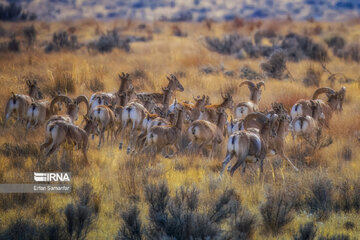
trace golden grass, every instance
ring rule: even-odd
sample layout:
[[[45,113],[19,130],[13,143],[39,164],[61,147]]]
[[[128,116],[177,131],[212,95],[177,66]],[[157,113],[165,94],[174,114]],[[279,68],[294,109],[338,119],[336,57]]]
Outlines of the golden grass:
[[[360,83],[346,84],[347,94],[343,113],[333,117],[330,129],[325,133],[334,137],[334,143],[317,154],[319,164],[316,168],[306,167],[297,175],[286,163],[276,173],[276,182],[273,183],[271,169],[267,162],[265,166],[265,182],[258,181],[257,167],[249,167],[244,177],[237,173],[232,178],[226,175],[220,180],[218,176],[222,159],[209,160],[200,156],[179,156],[169,160],[159,156],[154,160],[149,160],[145,157],[137,159],[130,159],[125,152],[117,149],[116,144],[112,147],[107,145],[100,150],[96,150],[96,143],[90,140],[90,166],[84,167],[80,161],[82,155],[76,152],[70,168],[73,173],[73,190],[85,183],[89,183],[100,197],[100,214],[93,230],[88,234],[88,239],[105,239],[114,238],[121,223],[119,215],[120,211],[130,205],[131,199],[137,197],[142,219],[146,223],[147,206],[144,199],[143,190],[146,184],[167,180],[172,195],[179,186],[196,186],[201,192],[200,198],[206,202],[213,200],[224,188],[234,188],[241,197],[242,201],[258,218],[255,239],[289,239],[302,223],[316,221],[315,217],[305,213],[297,214],[291,224],[287,225],[279,236],[271,236],[262,231],[259,206],[264,200],[265,189],[294,179],[301,184],[305,175],[326,171],[335,183],[345,176],[353,180],[359,177],[360,169],[359,165],[360,155],[359,144],[355,137],[355,132],[360,130]],[[176,93],[176,97],[181,100],[192,100],[192,95],[209,94],[212,103],[221,102],[220,89],[235,89],[234,102],[247,100],[249,93],[247,88],[237,88],[242,79],[226,77],[222,74],[205,75],[199,72],[199,67],[206,65],[218,66],[223,63],[225,68],[237,72],[242,67],[246,65],[259,72],[259,63],[264,59],[252,59],[240,60],[208,51],[203,45],[203,36],[221,36],[226,32],[238,32],[247,36],[254,33],[248,25],[238,28],[228,23],[214,23],[210,32],[202,23],[178,24],[181,29],[190,35],[186,38],[178,38],[170,35],[173,24],[158,22],[147,27],[161,29],[161,34],[153,34],[153,40],[149,42],[139,42],[131,44],[131,53],[116,49],[107,54],[88,53],[85,48],[72,52],[62,52],[46,54],[38,47],[30,51],[24,51],[18,54],[8,53],[0,53],[0,81],[2,86],[0,90],[0,112],[4,112],[5,104],[10,92],[27,93],[23,78],[31,73],[38,76],[41,89],[54,87],[57,78],[62,79],[66,73],[74,80],[75,90],[73,96],[84,94],[89,97],[92,93],[87,87],[92,79],[98,79],[104,83],[106,91],[116,91],[119,85],[117,74],[121,72],[132,72],[138,69],[142,70],[147,74],[148,80],[134,80],[133,85],[142,91],[159,91],[167,82],[165,75],[174,72],[183,72],[186,76],[180,79],[185,89],[183,93]],[[301,82],[309,65],[314,63],[305,61],[298,63],[288,63],[288,68],[296,80],[267,80],[260,105],[261,109],[270,109],[272,101],[283,102],[288,109],[299,99],[310,98],[315,89],[314,87],[304,87]],[[123,27],[127,24],[121,21],[101,23],[89,19],[77,22],[33,23],[38,32],[38,42],[50,41],[54,31],[65,30],[74,25],[80,43],[93,40],[96,34],[116,27]],[[343,228],[344,222],[349,220],[358,225],[360,214],[353,212],[348,213],[332,213],[328,220],[317,224],[320,234],[346,233],[353,237],[360,236],[360,226],[349,232]],[[24,174],[35,170],[36,159],[26,158],[21,169],[13,167],[12,159],[1,155],[0,162],[0,180],[15,182],[25,179]],[[31,141],[39,145],[43,139],[43,129],[31,133],[26,141],[23,137],[24,131],[20,129],[8,128],[0,130],[0,146],[4,143],[24,143]],[[40,221],[50,222],[54,215],[36,215],[31,205],[0,212],[0,221],[6,226],[10,221],[20,215]],[[359,79],[358,62],[345,62],[337,58],[333,58],[326,66],[334,72],[340,72],[353,79]],[[301,33],[315,27],[314,23],[276,22],[263,24],[260,29],[276,26],[277,33],[285,34],[291,31]],[[359,25],[344,26],[339,23],[317,23],[324,29],[324,35],[338,34],[343,27],[347,33],[343,35],[349,41],[359,35]],[[73,201],[74,194],[68,195],[47,195],[56,218],[69,202]],[[5,30],[20,33],[24,25],[17,23],[2,24]],[[352,151],[352,161],[345,161],[340,154],[347,145]],[[135,22],[122,34],[139,34]],[[320,86],[328,86],[327,75],[323,73]],[[288,152],[296,145],[289,137],[287,141],[289,145]],[[321,41],[323,36],[312,35],[315,41]],[[342,84],[337,83],[333,88],[338,89]]]

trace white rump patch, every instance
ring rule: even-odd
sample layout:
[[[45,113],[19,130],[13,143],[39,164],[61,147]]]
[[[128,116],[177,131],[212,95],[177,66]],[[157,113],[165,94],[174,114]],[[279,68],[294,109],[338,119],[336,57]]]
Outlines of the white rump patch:
[[[303,113],[302,109],[302,105],[300,104],[296,104],[292,107],[291,112],[290,114],[292,119],[293,119],[297,117],[302,115]]]
[[[249,111],[248,107],[242,106],[237,108],[236,107],[235,114],[235,118],[237,118],[241,119],[247,116],[249,112]]]

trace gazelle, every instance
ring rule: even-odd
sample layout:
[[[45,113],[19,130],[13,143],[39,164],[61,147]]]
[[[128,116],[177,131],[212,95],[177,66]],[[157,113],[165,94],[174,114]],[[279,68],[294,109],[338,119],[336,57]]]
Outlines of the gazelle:
[[[61,120],[51,122],[46,130],[45,137],[45,142],[41,145],[40,149],[44,151],[45,159],[59,150],[60,146],[66,142],[74,144],[77,148],[82,150],[86,163],[88,163],[87,151],[88,147],[88,136],[92,133],[98,134],[97,124],[95,120],[90,120],[85,114],[84,118],[86,123],[83,129],[71,123]]]
[[[274,103],[272,104],[273,112],[268,113],[267,117],[271,117],[276,114],[278,118],[279,123],[276,135],[269,140],[268,152],[273,155],[278,155],[283,159],[287,161],[294,169],[296,171],[298,171],[297,167],[293,164],[291,160],[286,156],[285,151],[285,139],[288,133],[291,120],[290,116],[289,116],[287,111],[283,106],[283,104],[279,103]]]
[[[196,97],[198,98],[193,97],[195,104],[191,104],[183,102],[179,102],[175,99],[173,103],[171,104],[169,108],[169,112],[172,113],[176,114],[176,110],[181,104],[185,109],[186,113],[186,117],[185,119],[188,123],[196,120],[199,119],[200,114],[200,110],[204,108],[205,106],[209,104],[209,97],[204,95],[202,97],[198,96]]]
[[[27,122],[26,127],[28,129],[32,128],[34,129],[44,124],[46,120],[50,118],[52,115],[56,114],[60,111],[62,110],[62,101],[58,101],[55,106],[54,104],[53,112],[51,112],[50,108],[50,104],[51,100],[49,99],[44,99],[40,100],[36,100],[31,103],[27,111],[27,115],[26,118]]]
[[[142,130],[138,137],[136,141],[136,148],[138,149],[142,149],[145,143],[146,137],[151,128],[155,126],[161,126],[170,125],[172,122],[173,115],[171,114],[169,114],[170,118],[170,120],[160,117],[159,116],[158,114],[153,114],[147,113],[146,116],[143,121],[142,126]]]
[[[169,154],[164,157],[170,158],[175,155],[179,150],[178,142],[181,136],[182,129],[185,116],[184,108],[181,105],[178,110],[178,117],[175,125],[157,126],[152,127],[148,133],[146,139],[146,145],[142,152],[144,152],[151,148],[154,148],[154,153],[156,154],[166,148],[172,148],[174,145],[177,151],[170,155]]]
[[[188,133],[191,142],[188,146],[188,148],[193,147],[197,147],[194,145],[198,145],[197,152],[200,152],[204,148],[208,146],[212,146],[212,149],[209,158],[213,157],[215,151],[217,146],[223,141],[224,137],[223,133],[224,128],[227,118],[227,114],[223,108],[217,108],[218,115],[218,120],[216,124],[210,122],[205,120],[197,120],[193,122],[188,129]]]
[[[5,114],[4,121],[3,125],[5,126],[11,115],[16,114],[16,123],[21,122],[26,120],[26,113],[28,108],[32,102],[33,99],[29,96],[25,95],[17,94],[12,93],[12,95],[7,102],[5,110]]]
[[[128,97],[125,95],[128,90],[133,91],[130,86],[131,86],[131,80],[129,75],[127,72],[126,75],[123,71],[122,75],[119,74],[118,76],[121,82],[118,91],[114,93],[98,92],[95,93],[91,96],[89,104],[91,109],[95,108],[96,106],[103,105],[114,105],[118,104],[120,105],[122,101],[123,100],[120,99]]]
[[[40,89],[37,84],[37,81],[35,80],[27,80],[26,83],[28,87],[28,95],[35,100],[42,99],[43,97],[43,95]]]
[[[121,151],[123,144],[123,142],[125,131],[130,122],[131,124],[132,122],[132,128],[131,128],[129,144],[127,149],[127,153],[131,152],[137,138],[137,131],[141,130],[141,128],[143,120],[149,112],[143,105],[137,102],[130,102],[127,106],[126,105],[122,111],[121,121],[122,119],[122,128],[120,132],[120,141],[119,148]]]
[[[100,148],[102,143],[104,143],[105,139],[105,131],[108,131],[108,137],[107,135],[108,142],[110,137],[110,140],[111,144],[115,137],[115,114],[109,107],[102,105],[99,106],[95,107],[92,111],[90,115],[98,124],[100,132],[98,148]]]
[[[243,165],[242,172],[245,172],[247,162],[251,162],[253,163],[260,162],[260,172],[263,173],[263,163],[266,156],[268,150],[268,146],[270,137],[275,137],[279,126],[278,117],[276,114],[273,115],[269,118],[261,113],[255,112],[247,115],[244,120],[244,125],[246,130],[237,131],[230,136],[227,145],[227,152],[225,160],[223,161],[222,168],[220,174],[222,174],[225,168],[234,156],[237,158],[235,163],[233,166],[229,166],[228,170],[232,176],[237,168]],[[259,129],[247,128],[248,122],[254,120],[259,123]]]
[[[244,120],[242,119],[235,119],[234,121],[231,115],[230,122],[227,123],[227,133],[229,136],[235,132],[237,131],[244,130],[244,122],[243,124]]]
[[[163,105],[162,110],[165,114],[166,113],[168,112],[169,106],[170,101],[173,94],[173,91],[168,87],[164,87],[166,88],[162,88],[163,94],[162,107]]]
[[[250,91],[250,101],[246,102],[242,102],[237,105],[235,109],[235,118],[237,119],[241,119],[243,118],[250,113],[258,111],[258,105],[261,99],[262,90],[261,89],[262,85],[263,86],[265,90],[265,83],[262,81],[256,84],[255,83],[248,80],[242,82],[239,86],[240,87],[246,85],[247,85]]]
[[[182,92],[184,91],[184,87],[182,86],[180,82],[175,75],[171,74],[170,76],[167,76],[167,80],[169,81],[167,87],[171,92],[173,92],[177,91]],[[162,103],[164,99],[164,94],[162,93],[140,93],[136,94],[137,98],[145,96],[149,96],[153,98],[156,104],[161,103]]]
[[[322,125],[321,121],[325,121],[325,116],[323,112],[323,109],[319,101],[309,100],[308,105],[309,106],[311,111],[308,112],[310,115],[305,114],[303,115],[296,116],[292,121],[290,126],[292,131],[292,135],[294,139],[295,139],[297,135],[303,135],[301,136],[310,135],[316,132],[316,130],[322,127]]]
[[[26,83],[26,84],[28,88],[28,94],[30,95],[17,94],[11,93],[11,98],[10,96],[8,100],[5,109],[5,115],[3,125],[5,126],[11,115],[16,114],[16,123],[25,121],[28,108],[33,101],[42,98],[42,94],[38,86],[37,87],[37,82],[36,80],[30,81],[29,79]]]
[[[221,104],[207,105],[201,109],[200,113],[199,120],[206,120],[211,122],[216,123],[218,118],[217,111],[217,109],[222,108],[229,108],[229,109],[233,108],[233,101],[232,96],[228,93],[224,94],[226,95],[221,94],[223,101]]]

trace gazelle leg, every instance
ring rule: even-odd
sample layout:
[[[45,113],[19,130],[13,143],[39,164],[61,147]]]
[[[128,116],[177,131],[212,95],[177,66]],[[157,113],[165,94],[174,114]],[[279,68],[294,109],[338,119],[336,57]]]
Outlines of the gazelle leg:
[[[234,165],[234,167],[233,165],[230,170],[230,174],[232,177],[234,173],[237,168],[245,161],[247,154],[247,152],[242,153],[238,158],[237,161]]]
[[[121,150],[123,146],[123,141],[125,133],[126,128],[128,124],[128,122],[123,122],[123,127],[120,132],[120,138],[119,149]]]
[[[284,159],[288,161],[288,162],[294,169],[294,170],[298,172],[299,170],[292,162],[286,155],[285,157],[285,155],[282,151],[279,155]]]
[[[134,120],[133,123],[130,136],[130,140],[127,148],[127,152],[128,154],[130,153],[132,148],[133,148],[134,142],[135,141],[136,141],[137,134],[136,133],[136,124]]]
[[[176,143],[175,145],[176,151],[174,151],[173,150],[172,146],[170,146],[167,148],[173,151],[173,153],[170,155],[169,153],[166,157],[165,155],[166,158],[171,158],[175,156],[179,151],[179,147]]]
[[[246,169],[246,161],[243,161],[242,166],[243,164],[242,170],[242,174],[244,174]]]
[[[222,164],[222,168],[220,172],[220,176],[222,175],[224,170],[226,166],[230,161],[232,159],[233,155],[232,153],[227,153],[227,154]]]

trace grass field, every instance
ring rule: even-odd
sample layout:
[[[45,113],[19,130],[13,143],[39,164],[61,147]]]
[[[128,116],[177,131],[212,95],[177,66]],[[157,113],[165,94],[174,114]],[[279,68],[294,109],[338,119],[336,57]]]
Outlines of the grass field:
[[[198,191],[198,207],[193,211],[180,207],[167,208],[164,213],[177,216],[171,209],[187,211],[176,224],[198,227],[208,232],[215,231],[218,239],[269,239],[292,239],[298,232],[300,226],[312,221],[317,229],[316,238],[343,234],[354,240],[360,236],[360,146],[360,86],[359,62],[334,56],[330,48],[326,47],[329,57],[326,67],[333,73],[343,73],[347,79],[339,78],[332,82],[327,79],[331,75],[324,71],[320,63],[307,59],[296,62],[288,61],[286,66],[292,77],[281,79],[265,78],[266,86],[260,104],[260,110],[270,109],[272,101],[282,102],[288,110],[299,99],[310,99],[317,86],[304,86],[303,81],[310,67],[319,72],[319,86],[330,86],[337,90],[343,86],[347,87],[343,113],[334,115],[324,135],[332,137],[332,144],[306,156],[307,144],[299,139],[294,141],[289,134],[286,141],[286,153],[300,170],[296,172],[286,163],[276,157],[267,159],[264,168],[264,181],[258,180],[258,166],[250,166],[244,175],[237,171],[232,178],[226,174],[220,180],[219,173],[225,154],[225,143],[215,159],[181,154],[172,159],[165,159],[160,155],[151,161],[145,156],[132,158],[117,148],[117,142],[113,145],[107,143],[99,151],[96,147],[97,141],[90,140],[89,158],[90,164],[85,166],[80,152],[76,151],[63,167],[55,158],[49,158],[45,164],[37,165],[40,154],[38,148],[44,138],[43,126],[24,138],[25,128],[13,127],[11,122],[0,131],[0,183],[20,183],[29,181],[28,174],[37,171],[70,171],[72,175],[73,192],[69,194],[49,194],[45,195],[17,194],[0,194],[0,237],[13,236],[16,227],[38,239],[34,232],[43,232],[48,240],[54,231],[60,239],[69,239],[69,203],[78,208],[84,198],[89,198],[89,203],[85,204],[87,213],[83,228],[74,227],[80,230],[79,239],[114,239],[123,225],[130,208],[137,205],[142,235],[147,240],[154,220],[149,212],[153,209],[149,204],[150,185],[165,182],[170,192],[170,205],[176,205],[174,197],[181,187]],[[266,61],[265,57],[238,59],[231,55],[224,55],[208,50],[205,41],[206,36],[219,38],[228,33],[237,33],[253,38],[258,30],[272,30],[280,37],[292,32],[307,36],[315,42],[327,47],[325,40],[335,35],[343,37],[348,44],[357,43],[360,36],[360,24],[357,20],[341,23],[277,21],[211,23],[211,29],[203,23],[179,23],[155,22],[139,28],[140,23],[120,21],[102,22],[85,20],[74,22],[33,22],[37,35],[35,44],[27,48],[23,33],[24,23],[0,23],[5,33],[0,41],[6,43],[13,32],[21,45],[20,52],[1,51],[0,56],[0,111],[4,113],[6,102],[11,92],[27,93],[25,79],[36,79],[45,95],[60,86],[68,90],[67,95],[74,96],[84,94],[89,98],[93,92],[91,85],[100,84],[104,91],[112,92],[117,91],[119,84],[118,73],[126,72],[130,73],[136,91],[161,92],[161,87],[167,84],[166,75],[175,72],[186,91],[175,93],[178,100],[192,100],[192,96],[208,94],[213,104],[221,101],[221,91],[231,90],[235,103],[248,100],[249,93],[247,88],[237,88],[242,80],[239,76],[241,67],[247,66],[261,74],[260,62]],[[82,46],[75,50],[67,49],[45,53],[43,49],[52,39],[52,33],[62,30],[76,35],[79,43],[85,44],[95,40],[101,35],[117,27],[122,37],[128,35],[150,37],[150,41],[130,43],[130,52],[115,48],[110,53],[99,53]],[[213,211],[224,215],[223,220],[200,223]],[[220,70],[221,64],[226,69],[208,75],[199,70],[206,65]],[[218,199],[225,194],[233,190],[228,202],[223,203]],[[174,36],[174,28],[180,29],[187,37]],[[262,38],[262,45],[267,46],[274,44],[267,38]],[[236,75],[228,76],[224,71],[231,71]],[[245,227],[236,227],[236,223],[242,223]],[[140,239],[135,236],[121,239]],[[271,161],[274,166],[275,176],[270,165]],[[190,221],[184,215],[195,217]],[[221,211],[215,207],[223,204]],[[252,223],[244,223],[251,218]],[[77,125],[83,120],[80,116]]]

